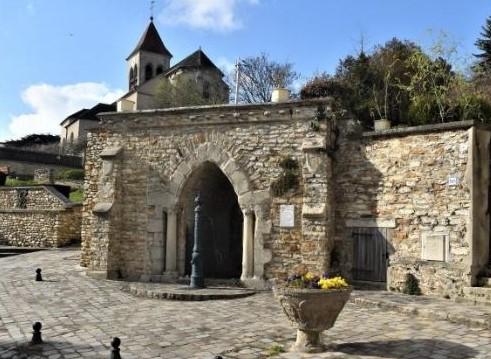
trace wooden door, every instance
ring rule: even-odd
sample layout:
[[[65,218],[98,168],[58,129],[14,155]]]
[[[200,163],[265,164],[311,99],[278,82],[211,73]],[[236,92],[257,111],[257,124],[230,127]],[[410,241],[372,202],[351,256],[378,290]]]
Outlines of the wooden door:
[[[387,260],[387,228],[354,228],[352,233],[353,243],[353,280],[381,282],[386,282]]]

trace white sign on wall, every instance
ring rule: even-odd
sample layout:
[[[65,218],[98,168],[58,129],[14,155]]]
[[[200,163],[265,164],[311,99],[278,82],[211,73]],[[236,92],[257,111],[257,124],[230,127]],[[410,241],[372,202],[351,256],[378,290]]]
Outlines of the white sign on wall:
[[[447,184],[449,186],[454,186],[458,184],[458,178],[454,176],[450,176],[448,179]]]
[[[294,205],[280,205],[280,227],[294,227]]]
[[[439,233],[437,234],[430,233],[426,233],[422,235],[422,243],[421,259],[426,260],[436,261],[440,261],[444,262],[447,260],[448,246],[448,237],[444,234]]]

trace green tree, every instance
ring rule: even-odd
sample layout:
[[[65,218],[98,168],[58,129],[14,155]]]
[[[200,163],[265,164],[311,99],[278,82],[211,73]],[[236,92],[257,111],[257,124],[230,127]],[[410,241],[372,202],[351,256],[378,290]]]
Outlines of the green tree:
[[[454,69],[451,64],[458,64],[458,46],[446,33],[440,33],[438,38],[429,49],[429,55],[421,51],[416,52],[406,61],[409,66],[414,69],[410,83],[403,88],[409,93],[411,101],[410,112],[412,118],[416,118],[419,123],[445,122],[472,119],[486,120],[489,116],[489,105],[477,82],[472,81],[466,77],[463,70]]]
[[[476,40],[475,46],[482,52],[474,56],[477,57],[479,67],[489,76],[491,76],[491,16],[486,19],[486,23],[482,28],[481,36],[483,37]]]
[[[252,57],[248,57],[240,61],[239,66],[239,85],[238,102],[245,103],[257,103],[270,102],[273,89],[280,87],[292,90],[292,86],[295,81],[299,79],[300,74],[294,70],[293,64],[288,62],[283,63],[279,63],[269,59],[265,53],[262,53],[258,56]],[[235,82],[231,87],[235,88]]]
[[[301,91],[301,98],[307,98],[316,97],[315,93],[336,97],[338,103],[353,114],[363,125],[367,129],[373,128],[373,120],[384,117],[390,119],[393,125],[406,124],[410,121],[408,117],[409,97],[401,84],[409,84],[411,70],[404,61],[421,48],[409,41],[403,41],[393,38],[382,46],[376,46],[371,53],[360,52],[357,56],[349,55],[339,62],[335,75],[331,77],[325,74],[313,78],[304,85]]]

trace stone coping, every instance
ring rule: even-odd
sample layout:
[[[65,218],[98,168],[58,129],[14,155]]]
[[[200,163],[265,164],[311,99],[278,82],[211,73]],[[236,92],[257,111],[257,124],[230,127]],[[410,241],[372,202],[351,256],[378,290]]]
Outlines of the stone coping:
[[[156,109],[139,110],[116,112],[107,112],[98,114],[98,117],[103,118],[116,116],[118,117],[131,116],[137,114],[143,115],[158,114],[187,114],[196,113],[200,114],[207,111],[212,112],[238,112],[247,114],[247,110],[269,110],[277,108],[290,108],[303,107],[324,104],[329,104],[333,102],[333,98],[326,97],[322,98],[303,100],[297,100],[293,99],[288,101],[278,102],[259,103],[239,104],[225,104],[209,105]]]
[[[259,291],[245,288],[222,286],[208,286],[205,288],[200,289],[192,288],[188,286],[180,284],[143,283],[135,282],[123,283],[122,290],[138,297],[144,297],[156,299],[167,300],[194,301],[218,300],[242,298],[253,295]]]
[[[367,138],[376,137],[403,136],[414,134],[418,134],[428,132],[439,132],[447,130],[467,129],[471,127],[477,127],[481,128],[485,130],[491,130],[490,126],[482,123],[477,120],[468,120],[464,121],[458,121],[443,123],[426,125],[406,127],[397,127],[379,131],[373,131],[363,132],[363,137],[369,137]]]

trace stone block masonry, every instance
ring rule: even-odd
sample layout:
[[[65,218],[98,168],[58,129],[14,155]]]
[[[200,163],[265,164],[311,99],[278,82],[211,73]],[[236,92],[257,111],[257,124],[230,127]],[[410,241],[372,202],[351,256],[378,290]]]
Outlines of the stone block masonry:
[[[380,224],[375,227],[388,229],[387,234],[387,260],[388,271],[387,286],[393,290],[403,290],[407,273],[415,275],[424,294],[435,294],[450,297],[458,297],[463,287],[471,285],[475,274],[472,263],[485,263],[487,259],[478,258],[472,247],[480,247],[487,257],[489,250],[489,218],[486,219],[489,158],[489,154],[484,150],[489,142],[488,131],[476,129],[474,122],[468,122],[390,131],[383,133],[367,133],[356,143],[347,138],[341,140],[339,155],[345,160],[336,162],[336,224],[337,242],[345,255],[344,268],[353,267],[353,233],[355,228],[368,227],[377,219]],[[487,196],[479,198],[479,205],[473,198],[473,192],[484,190]],[[485,222],[479,226],[482,233],[476,233],[475,224]],[[475,161],[476,151],[480,151],[480,161]]]
[[[46,186],[37,186],[35,187],[6,187],[0,188],[0,244],[12,246],[31,247],[60,247],[80,240],[81,216],[82,205],[72,203],[52,187]]]
[[[231,230],[242,234],[242,261],[228,266],[242,266],[243,270],[240,276],[243,280],[260,282],[283,276],[301,265],[307,265],[313,270],[325,270],[327,265],[330,236],[326,218],[329,212],[326,207],[332,193],[328,175],[330,163],[326,150],[327,139],[331,124],[330,120],[325,120],[317,131],[312,128],[318,106],[329,106],[330,101],[318,101],[236,106],[219,106],[109,114],[103,116],[101,128],[89,135],[86,156],[86,176],[82,239],[83,250],[81,264],[88,267],[90,272],[107,276],[121,275],[126,279],[159,280],[173,273],[179,276],[185,276],[190,242],[191,222],[187,219],[192,211],[191,201],[193,192],[200,186],[220,191],[223,185],[216,187],[221,173],[231,185],[242,213],[240,217],[230,217],[228,212],[210,214],[210,225],[226,237],[230,231],[224,222],[242,222],[243,229]],[[287,158],[298,163],[297,185],[278,196],[271,192],[271,185],[285,175],[279,163]],[[280,207],[284,204],[294,205],[294,224],[292,228],[280,227]],[[213,237],[215,245],[214,253],[217,263],[228,263],[221,253],[236,252],[235,245],[220,243],[220,239]],[[204,201],[210,208],[219,198],[205,198],[210,195],[203,190]],[[313,216],[304,215],[304,208],[317,208]],[[112,148],[120,148],[110,157],[103,155]],[[102,202],[109,202],[107,211],[99,211]]]

